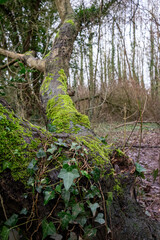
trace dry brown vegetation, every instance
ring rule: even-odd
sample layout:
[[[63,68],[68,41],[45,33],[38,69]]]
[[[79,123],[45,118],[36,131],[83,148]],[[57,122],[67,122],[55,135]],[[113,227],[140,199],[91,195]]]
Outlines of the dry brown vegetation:
[[[125,120],[128,121],[141,120],[143,117],[143,121],[154,122],[158,122],[160,118],[160,97],[156,96],[152,98],[149,90],[147,90],[134,82],[121,82],[117,84],[113,83],[112,86],[107,86],[103,85],[97,92],[94,97],[90,97],[88,88],[80,86],[77,87],[77,92],[75,98],[74,96],[74,101],[78,110],[83,113],[87,114],[92,110],[92,115],[91,122],[107,122],[116,121],[121,122]],[[93,100],[94,105],[90,108],[90,102]]]

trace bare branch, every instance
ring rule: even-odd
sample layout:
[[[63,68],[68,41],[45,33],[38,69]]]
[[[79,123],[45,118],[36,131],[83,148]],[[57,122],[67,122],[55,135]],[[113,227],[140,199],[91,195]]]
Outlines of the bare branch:
[[[4,69],[9,66],[13,65],[16,61],[16,59],[14,59],[9,62],[5,64],[0,66],[0,70]]]
[[[42,72],[44,72],[45,68],[45,60],[43,60],[37,59],[33,57],[34,52],[32,51],[24,53],[26,54],[21,54],[6,50],[5,50],[1,48],[0,49],[0,54],[13,59],[17,59],[21,61],[29,67],[34,68]]]

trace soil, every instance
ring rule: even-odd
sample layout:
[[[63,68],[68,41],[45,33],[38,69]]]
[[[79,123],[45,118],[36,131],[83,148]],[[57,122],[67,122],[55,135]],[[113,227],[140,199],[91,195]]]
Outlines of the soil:
[[[145,168],[144,174],[145,178],[143,179],[138,177],[137,179],[136,186],[137,200],[144,209],[145,213],[152,218],[160,222],[160,130],[159,126],[151,124],[143,124],[142,128],[139,126],[135,128],[134,125],[130,125],[122,126],[118,124],[113,124],[105,129],[104,125],[99,128],[96,127],[94,130],[100,135],[104,137],[107,135],[107,143],[112,144],[117,147],[117,146],[125,152],[133,161],[138,163]],[[153,173],[154,173],[156,178],[154,181]],[[156,175],[156,171],[158,171],[159,176]],[[126,148],[124,146],[126,142]]]

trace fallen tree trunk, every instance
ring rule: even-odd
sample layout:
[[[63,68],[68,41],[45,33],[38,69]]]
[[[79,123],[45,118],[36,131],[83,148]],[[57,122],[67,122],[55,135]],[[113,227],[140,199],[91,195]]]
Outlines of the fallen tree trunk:
[[[125,156],[120,157],[116,154],[112,154],[109,146],[104,144],[89,130],[84,131],[77,134],[61,133],[55,133],[53,129],[49,132],[31,124],[15,115],[13,111],[5,101],[0,99],[0,162],[1,166],[0,175],[0,211],[1,239],[7,239],[10,232],[14,230],[21,239],[97,239],[101,240],[110,239],[118,240],[139,239],[141,240],[160,239],[160,224],[145,215],[143,210],[138,204],[134,193],[135,173],[135,165]],[[118,172],[116,169],[118,164]]]

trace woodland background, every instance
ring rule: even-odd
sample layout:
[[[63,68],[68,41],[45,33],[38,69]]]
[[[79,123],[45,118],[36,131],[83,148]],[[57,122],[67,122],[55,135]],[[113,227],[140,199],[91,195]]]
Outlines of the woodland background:
[[[75,43],[70,64],[70,73],[68,84],[75,103],[78,110],[83,113],[87,114],[92,122],[106,122],[114,120],[122,122],[125,116],[129,121],[138,119],[142,112],[144,120],[153,121],[158,121],[160,114],[159,104],[160,88],[160,37],[159,6],[160,4],[158,0],[136,1],[118,1],[110,7],[110,10],[106,17],[101,18],[101,11],[99,14],[99,18],[95,23],[91,16],[100,2],[94,1],[85,1],[83,0],[78,3],[72,0],[72,4],[75,10],[79,15],[87,9],[85,14],[87,18],[92,18],[82,28]],[[55,9],[53,1],[38,1],[7,1],[7,5],[2,4],[0,10],[0,47],[6,49],[17,52],[26,52],[30,50],[34,50],[37,57],[44,57],[51,48],[53,38],[56,36],[60,21],[57,13]],[[12,106],[18,114],[34,123],[43,125],[43,119],[40,109],[39,90],[43,77],[41,73],[33,69],[26,68],[23,63],[17,63],[13,60],[9,62],[6,57],[0,56],[0,93]]]

